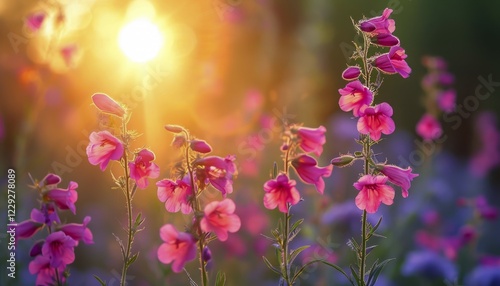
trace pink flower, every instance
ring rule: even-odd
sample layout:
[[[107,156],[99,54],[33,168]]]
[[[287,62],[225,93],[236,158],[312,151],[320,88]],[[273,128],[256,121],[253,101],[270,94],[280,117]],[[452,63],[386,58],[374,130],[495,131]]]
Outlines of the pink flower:
[[[50,266],[54,268],[63,267],[73,262],[75,258],[74,249],[76,245],[76,241],[72,238],[61,231],[57,231],[52,233],[48,235],[42,247],[42,255],[50,259]]]
[[[32,274],[37,274],[36,285],[56,285],[56,268],[53,268],[50,263],[50,258],[40,255],[35,257],[36,258],[29,263],[29,272]],[[59,276],[59,280],[63,283],[65,282],[64,272],[65,266],[58,266],[57,268]]]
[[[197,179],[201,182],[208,180],[212,186],[221,192],[223,196],[232,193],[233,189],[233,183],[232,179],[233,175],[237,174],[236,165],[234,164],[235,156],[230,155],[225,158],[223,158],[216,156],[210,156],[197,160],[196,164],[199,166],[196,173]]]
[[[26,22],[25,22],[28,28],[33,32],[37,32],[41,27],[45,19],[46,15],[44,12],[39,12],[31,14],[26,18]]]
[[[99,132],[92,132],[90,136],[90,142],[86,149],[87,156],[90,163],[94,165],[100,164],[100,168],[103,172],[109,163],[110,160],[118,160],[122,157],[124,150],[123,143],[117,138],[107,131],[101,131]]]
[[[380,34],[392,34],[395,30],[395,22],[393,19],[389,19],[389,17],[393,11],[392,9],[386,8],[383,12],[381,16],[371,18],[367,20],[360,21],[359,26],[360,30],[373,36]]]
[[[319,167],[316,160],[312,157],[304,154],[292,160],[292,165],[301,179],[303,181],[308,184],[315,184],[316,188],[319,193],[323,194],[325,186],[324,182],[323,177],[329,177],[331,174],[334,165],[329,165],[325,167]]]
[[[401,44],[400,43],[399,39],[395,36],[391,34],[378,34],[372,38],[372,43],[373,43],[380,46],[387,47],[399,46]]]
[[[353,110],[353,115],[357,117],[359,116],[359,111],[362,107],[366,105],[370,105],[373,99],[373,93],[358,80],[356,80],[347,84],[345,88],[338,90],[341,96],[339,102],[340,109],[346,112]]]
[[[394,46],[390,48],[389,53],[385,53],[380,55],[372,62],[373,66],[386,73],[391,74],[399,73],[403,78],[407,78],[411,72],[411,69],[405,60],[407,56],[404,49],[399,46]]]
[[[388,205],[392,205],[395,193],[393,188],[385,184],[389,178],[383,176],[363,175],[355,184],[354,182],[354,187],[360,191],[355,199],[356,206],[361,210],[365,210],[369,213],[375,213],[378,209],[381,203]]]
[[[167,211],[172,212],[178,212],[180,209],[183,214],[187,214],[191,212],[192,208],[190,202],[190,198],[193,194],[192,189],[189,183],[189,176],[185,176],[183,180],[178,180],[175,182],[171,180],[167,179],[162,180],[156,183],[158,188],[157,193],[158,198],[160,201],[165,203],[165,207]]]
[[[268,180],[264,185],[264,190],[266,194],[264,196],[264,206],[269,209],[273,209],[278,206],[279,210],[284,213],[288,213],[288,204],[293,205],[297,204],[300,200],[300,195],[297,189],[295,188],[296,182],[295,180],[290,180],[286,174],[282,173],[275,179]]]
[[[303,151],[308,152],[312,152],[318,156],[320,156],[323,150],[323,146],[326,142],[325,134],[327,129],[323,126],[319,126],[318,128],[314,128],[300,127],[297,130],[297,135],[299,139],[299,146]]]
[[[45,217],[43,213],[39,210],[34,208],[31,212],[30,219],[22,222],[17,225],[16,230],[16,237],[20,238],[21,239],[29,238],[35,234],[37,232],[44,226],[45,222]]]
[[[92,95],[92,100],[93,102],[100,111],[106,113],[114,115],[119,117],[123,117],[126,113],[124,108],[118,103],[113,99],[106,94],[102,93],[96,93]]]
[[[438,94],[437,101],[439,107],[442,111],[446,113],[450,113],[454,111],[456,102],[456,94],[455,90],[451,89],[442,92]]]
[[[165,242],[161,244],[157,252],[158,259],[163,263],[166,264],[173,262],[172,266],[172,270],[177,273],[182,271],[186,263],[196,258],[196,242],[191,234],[183,232],[179,232],[170,224],[166,224],[160,228],[160,237]]]
[[[430,114],[424,114],[417,124],[416,129],[417,134],[422,137],[425,141],[430,141],[438,138],[441,136],[442,132],[441,124],[439,122],[435,117]]]
[[[64,60],[67,66],[71,66],[74,64],[75,60],[75,55],[76,55],[78,50],[78,46],[75,44],[70,44],[61,48],[60,52],[62,57]]]
[[[395,129],[395,124],[391,117],[393,113],[392,107],[388,103],[383,102],[375,106],[368,106],[364,108],[360,111],[360,117],[357,124],[357,130],[362,134],[369,134],[371,139],[375,141],[379,140],[382,133],[386,135],[393,133]]]
[[[129,162],[130,173],[130,177],[135,180],[137,185],[140,189],[144,189],[148,186],[149,182],[148,183],[148,178],[158,178],[160,171],[159,167],[154,163],[150,162],[156,158],[153,152],[147,149],[142,149],[136,156],[134,162]]]
[[[190,142],[190,146],[192,150],[197,152],[205,154],[206,153],[210,153],[212,150],[211,146],[205,141],[203,140],[193,140]]]
[[[226,241],[228,237],[228,232],[234,233],[238,231],[241,226],[241,222],[239,217],[234,213],[235,209],[235,203],[230,199],[225,199],[221,201],[215,201],[207,204],[204,210],[204,216],[199,224],[204,232],[213,232],[216,234],[220,241]]]
[[[348,81],[357,79],[361,73],[361,71],[359,67],[357,66],[350,66],[343,71],[342,76],[343,79]]]
[[[76,241],[76,247],[81,239],[85,244],[92,244],[94,243],[93,239],[93,235],[89,228],[87,226],[90,221],[91,221],[91,217],[90,216],[86,216],[83,221],[83,224],[79,224],[73,223],[66,224],[58,228],[58,230],[62,231],[67,235],[71,237],[72,239]]]
[[[44,187],[50,189],[50,188],[54,188],[61,182],[61,178],[57,175],[50,173],[49,173],[40,181],[39,185],[42,189]]]
[[[414,178],[420,175],[412,173],[411,174],[412,170],[409,166],[407,169],[403,169],[397,166],[392,165],[376,164],[376,169],[383,174],[388,177],[388,180],[392,183],[402,188],[402,195],[404,198],[408,197],[408,190],[411,186],[411,182]]]
[[[70,209],[73,214],[76,214],[76,210],[75,203],[78,198],[78,193],[75,191],[78,186],[77,182],[70,181],[68,188],[67,190],[61,189],[52,189],[48,191],[43,195],[45,200],[52,201],[62,210]]]

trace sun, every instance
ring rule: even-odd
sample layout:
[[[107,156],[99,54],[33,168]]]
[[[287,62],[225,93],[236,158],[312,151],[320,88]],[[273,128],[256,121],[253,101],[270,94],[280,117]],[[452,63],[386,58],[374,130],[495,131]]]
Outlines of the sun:
[[[142,63],[152,60],[159,52],[163,44],[163,36],[158,27],[153,23],[147,19],[141,18],[143,19],[137,19],[126,24],[120,31],[118,39],[119,45],[124,54],[132,61]]]

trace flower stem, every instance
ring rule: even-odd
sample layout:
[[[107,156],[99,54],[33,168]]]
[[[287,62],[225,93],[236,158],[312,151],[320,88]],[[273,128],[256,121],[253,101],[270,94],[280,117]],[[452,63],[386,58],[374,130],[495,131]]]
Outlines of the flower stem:
[[[282,274],[287,286],[292,286],[292,282],[290,280],[290,266],[288,254],[289,248],[289,229],[290,219],[291,215],[289,213],[292,206],[288,204],[287,211],[284,215],[284,228],[282,248],[283,256],[283,264],[282,271],[285,270]],[[292,147],[293,146],[289,146],[285,154],[284,163],[284,169],[287,176],[288,176],[289,162],[289,158]]]
[[[195,186],[193,172],[189,158],[189,146],[186,146],[185,156],[186,162],[187,167],[193,192],[193,197],[192,206],[194,211],[195,217],[195,225],[197,233],[199,237],[198,243],[199,253],[199,258],[201,277],[201,286],[208,286],[208,274],[206,268],[206,263],[203,259],[203,250],[205,246],[205,235],[201,229],[200,222],[197,214],[201,212],[201,208],[200,203],[198,199],[198,193]],[[186,141],[190,141],[189,137],[189,133],[185,130],[183,130],[186,136]]]
[[[130,178],[128,162],[128,154],[127,156],[128,148],[128,140],[124,140],[125,142],[125,151],[123,157],[124,161],[125,179],[125,186],[126,204],[128,220],[127,235],[127,243],[122,270],[121,277],[120,286],[126,286],[126,276],[129,264],[130,255],[133,241],[132,222],[132,199],[130,189]],[[126,139],[127,134],[126,123],[125,119],[122,124],[122,136]]]

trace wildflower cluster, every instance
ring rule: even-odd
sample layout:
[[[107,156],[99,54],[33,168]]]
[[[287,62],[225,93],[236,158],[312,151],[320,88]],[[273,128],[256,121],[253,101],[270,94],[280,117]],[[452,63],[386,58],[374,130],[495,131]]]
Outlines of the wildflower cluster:
[[[172,271],[181,272],[187,262],[195,259],[198,253],[201,275],[201,285],[209,285],[208,273],[206,267],[212,256],[208,243],[216,239],[226,242],[229,233],[237,232],[241,226],[241,219],[235,214],[236,204],[226,196],[233,192],[233,178],[237,173],[234,156],[230,155],[223,157],[207,155],[212,152],[212,148],[206,141],[194,138],[185,128],[175,125],[166,125],[165,129],[175,134],[172,145],[181,151],[183,155],[181,160],[176,165],[175,175],[168,179],[163,179],[156,183],[158,199],[165,204],[165,209],[171,213],[181,212],[186,215],[192,215],[191,225],[186,226],[185,231],[179,231],[171,224],[166,224],[160,228],[160,236],[163,241],[157,252],[158,259],[163,263],[168,264],[172,263]],[[203,193],[210,186],[221,193],[222,200],[213,200],[203,205],[207,200],[202,197]],[[222,285],[224,274],[219,274],[216,283]]]
[[[31,237],[44,228],[47,230],[47,236],[43,239],[36,242],[30,250],[30,256],[34,257],[29,266],[30,274],[37,274],[36,285],[63,285],[69,275],[68,265],[74,262],[75,258],[74,250],[81,240],[85,244],[93,244],[93,234],[87,226],[91,219],[90,215],[85,217],[82,224],[74,223],[61,223],[59,216],[60,211],[68,210],[76,215],[76,208],[75,203],[78,198],[78,194],[76,190],[79,185],[75,182],[71,181],[66,189],[57,186],[61,181],[60,177],[54,174],[48,174],[45,178],[40,181],[35,180],[32,187],[38,191],[41,203],[39,208],[34,208],[31,212],[30,219],[24,221],[19,223],[16,229],[16,236],[21,239],[26,239]]]
[[[381,203],[391,206],[395,195],[394,188],[388,182],[401,188],[403,197],[407,197],[411,182],[418,174],[413,174],[411,168],[403,169],[397,166],[378,162],[371,147],[381,139],[382,135],[391,135],[395,130],[395,124],[392,118],[393,110],[390,104],[385,102],[375,103],[375,99],[382,82],[382,74],[398,74],[406,79],[412,71],[405,60],[407,56],[397,37],[393,35],[395,28],[395,20],[389,19],[392,9],[385,9],[381,16],[362,20],[357,23],[352,22],[358,33],[362,34],[364,40],[362,46],[355,43],[356,49],[351,58],[361,62],[361,65],[350,66],[343,72],[342,76],[345,80],[349,81],[344,88],[339,89],[340,96],[339,103],[340,109],[346,112],[352,111],[353,116],[357,118],[357,129],[360,134],[359,139],[355,141],[362,146],[362,150],[335,158],[330,162],[334,165],[341,167],[348,166],[357,160],[364,160],[363,172],[359,179],[354,185],[359,192],[355,199],[356,206],[363,211],[362,218],[362,231],[361,244],[351,239],[349,243],[357,254],[358,266],[357,272],[352,268],[353,279],[344,273],[353,285],[373,285],[381,269],[389,261],[377,262],[367,271],[366,267],[367,245],[369,238],[373,236],[380,222],[373,227],[367,221],[367,213],[376,213]],[[389,52],[370,54],[369,50],[373,45],[379,48],[389,47]]]

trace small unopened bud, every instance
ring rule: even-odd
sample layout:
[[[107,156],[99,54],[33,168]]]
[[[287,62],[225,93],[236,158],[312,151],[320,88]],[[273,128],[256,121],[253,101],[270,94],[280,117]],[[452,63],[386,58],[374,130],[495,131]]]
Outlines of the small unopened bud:
[[[283,151],[287,151],[289,149],[289,145],[285,143],[283,143],[280,148],[282,152]]]
[[[190,142],[190,146],[192,150],[203,154],[211,152],[212,150],[211,146],[205,141],[203,140],[193,140]]]
[[[360,76],[361,72],[360,68],[357,66],[350,66],[344,70],[342,74],[342,78],[345,80],[352,80],[356,79]]]
[[[182,134],[178,134],[176,135],[175,135],[171,144],[174,148],[180,148],[186,143],[186,139],[184,135]]]
[[[337,157],[331,160],[331,164],[338,167],[344,167],[350,165],[356,158],[350,155],[343,155],[339,157]]]
[[[173,133],[178,133],[183,132],[184,128],[178,125],[165,125],[164,129],[165,128],[168,132],[169,131]]]
[[[205,246],[202,253],[202,257],[203,261],[208,262],[211,260],[212,256],[211,250],[206,246]]]
[[[113,99],[106,94],[102,93],[96,93],[92,95],[92,100],[96,107],[101,111],[105,113],[111,114],[119,117],[123,117],[125,114],[125,109],[118,103]]]

